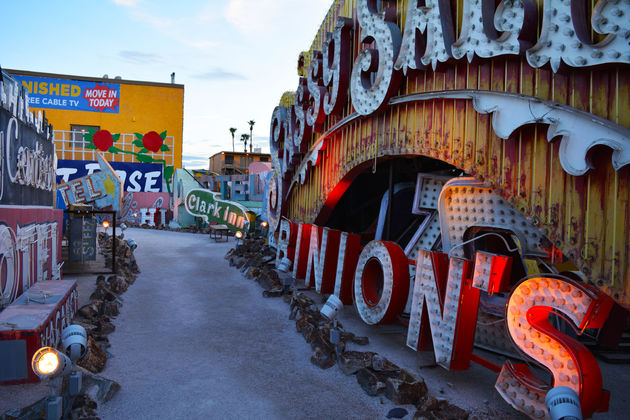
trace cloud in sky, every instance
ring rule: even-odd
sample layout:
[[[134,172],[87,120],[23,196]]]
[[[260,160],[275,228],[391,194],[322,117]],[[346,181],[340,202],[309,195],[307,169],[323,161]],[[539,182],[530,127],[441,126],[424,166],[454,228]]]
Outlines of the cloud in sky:
[[[198,169],[202,168],[207,169],[209,164],[208,157],[203,157],[183,155],[182,158],[182,163],[184,167],[191,169]]]
[[[251,35],[260,35],[260,31],[287,31],[295,24],[301,24],[302,20],[300,16],[294,14],[296,10],[301,10],[302,4],[293,0],[229,0],[225,10],[225,19],[242,32]],[[310,8],[317,8],[317,4],[328,6],[332,5],[332,0],[310,0]],[[312,28],[313,33],[318,28]]]
[[[135,7],[143,0],[111,0],[116,4],[121,6],[130,7]]]
[[[148,53],[137,51],[124,50],[119,52],[119,56],[126,61],[136,64],[147,64],[154,63],[162,61],[162,57],[156,54],[152,53]]]
[[[237,73],[227,71],[220,68],[215,68],[210,71],[205,73],[195,75],[194,77],[198,79],[215,80],[243,80],[247,79],[242,75]]]

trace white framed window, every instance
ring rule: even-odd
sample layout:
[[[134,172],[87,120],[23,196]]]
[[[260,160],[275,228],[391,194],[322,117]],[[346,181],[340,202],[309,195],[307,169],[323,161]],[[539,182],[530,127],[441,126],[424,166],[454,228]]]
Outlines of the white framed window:
[[[80,149],[84,148],[87,144],[83,137],[84,134],[88,133],[88,130],[91,129],[95,132],[100,130],[100,126],[82,125],[75,124],[71,124],[71,130],[72,134],[71,139],[71,147]]]

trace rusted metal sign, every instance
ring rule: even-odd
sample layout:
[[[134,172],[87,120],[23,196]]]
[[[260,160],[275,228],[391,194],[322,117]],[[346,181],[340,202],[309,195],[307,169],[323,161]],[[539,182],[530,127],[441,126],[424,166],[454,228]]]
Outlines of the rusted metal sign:
[[[363,1],[334,2],[315,39],[310,52],[302,54],[302,74],[293,105],[279,106],[273,113],[270,130],[272,157],[278,175],[268,195],[276,201],[270,204],[272,221],[283,215],[297,221],[322,223],[361,167],[392,156],[426,156],[446,162],[485,182],[531,221],[598,286],[621,303],[630,306],[630,246],[626,239],[630,226],[628,206],[630,199],[630,46],[620,41],[630,28],[627,3],[600,1],[592,10],[593,35],[586,30],[586,22],[570,13],[566,2],[502,3],[487,17],[479,2],[459,1],[451,7],[444,3],[428,2],[422,9],[407,1],[386,2],[388,8],[377,15],[375,2]],[[472,25],[475,16],[481,16],[482,25]],[[378,65],[370,65],[370,57],[378,56]],[[423,51],[415,47],[424,43],[429,46]],[[536,16],[544,16],[536,29]],[[498,34],[492,40],[486,33]]]
[[[100,153],[95,154],[98,159],[101,171],[60,184],[58,188],[61,193],[66,205],[93,203],[98,208],[104,208],[110,206],[116,211],[121,210],[122,194],[122,182],[116,173]]]
[[[489,3],[472,0],[438,2],[352,0],[334,1],[309,51],[300,54],[298,64],[299,81],[292,103],[287,92],[273,112],[270,127],[270,150],[275,171],[266,196],[271,231],[278,231],[278,260],[291,259],[293,275],[325,294],[334,291],[345,304],[352,300],[348,290],[354,285],[354,303],[365,322],[376,323],[394,320],[412,292],[408,345],[421,348],[423,335],[448,326],[457,332],[460,314],[477,315],[478,292],[507,292],[505,322],[514,343],[552,372],[555,384],[565,384],[578,392],[585,416],[606,406],[608,394],[601,389],[601,375],[595,359],[583,345],[557,346],[546,343],[564,341],[563,334],[548,325],[550,307],[564,314],[579,328],[602,328],[615,301],[630,308],[630,83],[630,3],[603,0],[591,7],[583,2],[558,0]],[[465,175],[439,185],[435,207],[415,209],[426,214],[425,230],[435,238],[440,234],[442,254],[424,246],[404,249],[375,237],[373,230],[364,237],[323,227],[354,180],[383,161],[399,162],[419,156]],[[490,276],[497,266],[508,272],[507,256],[477,253],[475,262],[464,259],[465,233],[476,228],[503,229],[514,236],[519,257],[526,266],[531,255],[561,261],[572,275],[582,276],[598,287],[567,277],[532,275],[510,291],[502,276]],[[502,367],[495,387],[512,406],[534,418],[547,416],[542,400],[548,385],[535,381],[524,365],[507,364]],[[451,369],[465,368],[470,359],[455,360],[452,352],[471,349],[473,324],[454,334],[432,339],[439,364]],[[407,257],[415,272],[414,287],[409,291]],[[435,315],[426,326],[421,315],[424,304]],[[344,205],[360,206],[349,198]]]

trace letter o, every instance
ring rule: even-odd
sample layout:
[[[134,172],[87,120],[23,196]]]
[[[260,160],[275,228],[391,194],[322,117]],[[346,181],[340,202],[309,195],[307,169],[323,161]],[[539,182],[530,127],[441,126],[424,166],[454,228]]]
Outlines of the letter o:
[[[409,291],[409,273],[407,256],[397,243],[386,241],[374,240],[369,243],[360,254],[354,280],[355,303],[359,314],[364,322],[371,325],[393,323],[404,309]]]
[[[5,301],[5,303],[11,303],[17,294],[18,272],[17,262],[18,264],[17,252],[12,234],[8,227],[4,225],[0,225],[0,274],[3,270],[6,275],[4,288],[2,287],[0,278],[0,295]]]

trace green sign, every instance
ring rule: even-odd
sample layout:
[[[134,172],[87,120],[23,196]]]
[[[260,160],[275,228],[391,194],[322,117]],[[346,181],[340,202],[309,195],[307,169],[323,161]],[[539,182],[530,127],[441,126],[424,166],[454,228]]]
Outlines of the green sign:
[[[185,199],[185,208],[191,215],[202,218],[207,222],[216,222],[219,224],[225,224],[230,230],[234,231],[238,230],[245,231],[249,231],[253,223],[249,223],[255,216],[244,207],[237,203],[219,198],[220,194],[212,191],[201,189],[193,189],[188,192]]]

